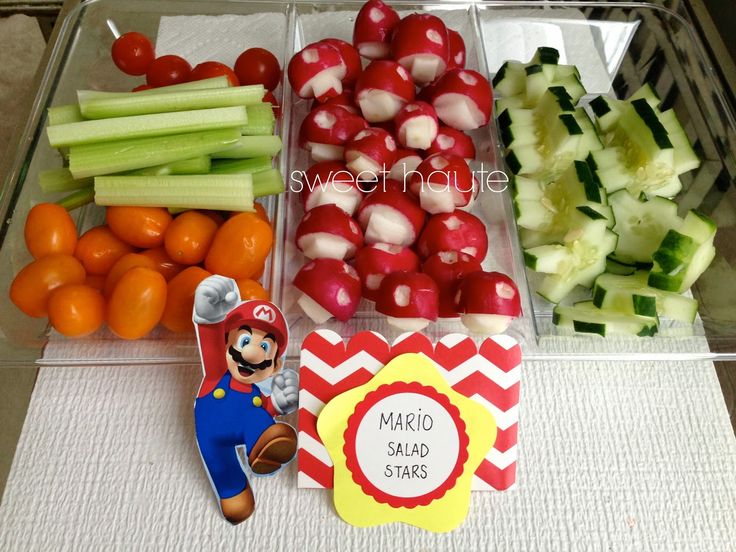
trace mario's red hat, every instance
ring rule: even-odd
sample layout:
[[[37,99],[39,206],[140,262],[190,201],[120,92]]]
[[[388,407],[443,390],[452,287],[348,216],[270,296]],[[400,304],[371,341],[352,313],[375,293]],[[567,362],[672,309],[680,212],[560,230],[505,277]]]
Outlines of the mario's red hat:
[[[274,335],[277,347],[280,355],[285,353],[288,342],[288,327],[285,319],[279,308],[269,301],[261,300],[250,300],[242,303],[229,312],[225,319],[225,331],[227,332],[245,325]]]

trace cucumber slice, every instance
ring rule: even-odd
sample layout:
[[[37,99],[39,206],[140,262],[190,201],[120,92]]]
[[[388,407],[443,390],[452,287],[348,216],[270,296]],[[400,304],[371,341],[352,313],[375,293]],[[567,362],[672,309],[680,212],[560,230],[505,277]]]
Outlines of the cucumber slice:
[[[512,193],[514,200],[533,200],[540,201],[544,196],[544,186],[541,181],[517,175],[511,178]]]
[[[536,127],[533,125],[519,125],[513,124],[509,126],[502,128],[500,132],[501,140],[506,148],[511,148],[515,147],[535,144],[539,141],[536,132]]]
[[[496,99],[496,112],[501,113],[506,110],[510,108],[524,108],[525,106],[524,95],[518,95],[514,96],[506,96]]]
[[[661,100],[659,96],[651,85],[650,83],[645,83],[642,87],[630,96],[627,101],[631,102],[640,99],[644,99],[654,110],[658,109],[660,104],[661,104]]]
[[[615,139],[629,146],[631,161],[629,165],[635,167],[648,163],[655,163],[663,166],[672,169],[674,164],[674,148],[668,137],[667,131],[660,122],[654,109],[642,98],[629,103],[625,103],[618,121]]]
[[[616,223],[613,229],[619,236],[618,242],[615,253],[618,259],[625,259],[632,262],[651,262],[653,253],[658,249],[668,231],[679,227],[683,221],[677,216],[677,204],[670,200],[658,197],[653,198],[648,201],[641,201],[634,197],[626,190],[620,190],[608,196],[608,200],[613,211]]]
[[[506,61],[499,69],[492,81],[494,92],[504,97],[508,97],[523,93],[525,89],[525,66],[521,62],[513,61]]]
[[[512,125],[522,126],[535,124],[534,111],[529,109],[517,108],[508,108],[499,115],[497,123],[501,129],[510,127]]]
[[[649,275],[648,284],[653,287],[672,292],[681,293],[689,289],[708,267],[715,257],[716,251],[714,246],[710,243],[704,243],[697,250],[688,264],[678,272],[669,274],[661,271],[656,262]]]
[[[614,257],[609,255],[606,261],[606,272],[609,273],[619,275],[629,275],[634,274],[636,270],[636,266],[631,264],[621,262]]]
[[[611,274],[602,274],[596,280],[593,290],[593,303],[599,308],[606,310],[612,310],[627,314],[636,314],[646,316],[660,316],[683,322],[692,323],[697,313],[698,304],[696,300],[679,294],[665,291],[651,287],[646,284],[648,275],[643,270],[629,276],[622,276]]]
[[[698,168],[702,162],[694,151],[687,135],[672,108],[659,114],[659,120],[667,131],[670,139],[675,149],[674,156],[675,171],[679,174]]]
[[[577,332],[597,334],[604,337],[610,334],[634,335],[643,337],[652,336],[658,331],[658,320],[652,317],[608,311],[599,309],[590,301],[584,301],[571,306],[555,306],[553,313],[553,323],[559,327],[572,329]]]
[[[536,173],[544,169],[545,161],[535,145],[527,145],[525,146],[520,146],[509,151],[505,158],[506,162],[510,169],[515,174],[519,174],[523,175]]]
[[[617,122],[620,115],[621,105],[621,101],[605,96],[597,96],[590,101],[589,105],[596,119],[596,123],[601,132],[607,132],[614,127]]]
[[[602,149],[590,152],[586,159],[592,170],[597,171],[620,165],[621,150],[617,147],[607,147]]]
[[[554,48],[542,46],[543,47],[538,47],[535,53],[530,62],[532,64],[550,64],[557,65],[560,57],[559,51]]]

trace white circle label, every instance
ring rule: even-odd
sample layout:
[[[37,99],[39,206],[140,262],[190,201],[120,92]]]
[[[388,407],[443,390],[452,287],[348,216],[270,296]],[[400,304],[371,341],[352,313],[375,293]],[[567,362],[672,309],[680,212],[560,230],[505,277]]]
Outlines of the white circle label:
[[[435,491],[450,477],[457,463],[460,452],[460,435],[454,419],[444,406],[430,397],[415,392],[401,392],[382,398],[368,409],[360,422],[355,435],[355,450],[357,462],[366,479],[379,490],[394,497],[407,498],[419,497]]]

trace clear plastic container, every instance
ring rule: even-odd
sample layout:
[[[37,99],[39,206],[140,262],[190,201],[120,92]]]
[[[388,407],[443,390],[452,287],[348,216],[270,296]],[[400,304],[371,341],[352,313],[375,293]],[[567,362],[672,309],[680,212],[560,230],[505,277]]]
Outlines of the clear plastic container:
[[[588,92],[626,96],[647,81],[652,83],[667,107],[673,107],[703,161],[701,168],[683,176],[684,190],[677,199],[683,210],[698,207],[718,221],[717,258],[691,291],[700,303],[699,321],[693,326],[664,324],[655,338],[605,338],[559,335],[551,322],[551,306],[534,296],[532,276],[525,271],[508,194],[484,189],[472,210],[487,223],[491,251],[483,266],[508,273],[517,282],[523,296],[524,315],[508,330],[521,344],[526,358],[625,358],[675,360],[698,358],[736,359],[736,295],[732,288],[736,258],[736,200],[733,183],[736,172],[736,122],[696,32],[682,16],[664,7],[626,2],[560,2],[548,3],[507,1],[467,3],[391,3],[399,12],[431,11],[463,35],[468,49],[468,66],[491,76],[506,57],[527,61],[537,45],[557,46],[566,62],[578,65]],[[350,40],[354,18],[362,2],[277,2],[131,1],[93,0],[77,6],[64,23],[5,185],[0,206],[5,215],[1,233],[0,261],[7,267],[0,276],[1,287],[6,291],[13,276],[30,259],[22,240],[23,221],[30,207],[43,197],[37,185],[38,171],[60,166],[61,158],[45,140],[45,107],[71,102],[77,88],[128,89],[139,82],[118,72],[108,58],[113,37],[107,21],[124,30],[138,30],[155,38],[161,16],[237,14],[263,18],[274,30],[255,44],[245,28],[242,48],[258,45],[270,49],[283,64],[307,43],[330,36]],[[104,330],[69,347],[66,339],[49,330],[44,320],[26,318],[2,294],[0,313],[0,362],[11,363],[38,361],[46,365],[158,363],[197,363],[197,350],[193,338],[157,330],[146,339],[125,343]],[[283,307],[291,326],[290,362],[296,362],[303,337],[315,327],[295,304],[296,293],[290,282],[302,261],[291,240],[302,211],[296,192],[287,193],[265,203],[276,224],[276,244],[264,276],[275,301]],[[310,103],[295,97],[286,82],[281,93],[283,115],[278,125],[285,144],[278,163],[289,185],[293,171],[306,170],[310,162],[297,145],[297,131]],[[479,153],[474,169],[505,170],[494,124],[473,133]],[[398,334],[365,302],[353,321],[323,324],[347,337],[360,330],[372,329],[392,337]],[[102,220],[102,210],[91,206],[78,214],[80,228],[85,229]],[[431,337],[464,329],[458,322],[442,321],[426,329]]]

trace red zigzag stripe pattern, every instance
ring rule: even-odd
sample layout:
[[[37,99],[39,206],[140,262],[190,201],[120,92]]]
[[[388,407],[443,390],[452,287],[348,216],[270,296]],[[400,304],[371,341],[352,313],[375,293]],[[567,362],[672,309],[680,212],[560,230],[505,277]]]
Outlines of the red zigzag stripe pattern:
[[[336,333],[328,330],[318,330],[309,334],[303,342],[300,367],[298,482],[299,488],[332,488],[333,468],[331,460],[319,437],[316,427],[317,419],[324,405],[337,395],[367,382],[387,363],[394,357],[407,352],[419,352],[433,360],[454,390],[484,405],[495,417],[498,427],[498,434],[494,446],[476,471],[472,490],[506,490],[515,483],[516,476],[521,353],[519,345],[513,338],[503,335],[487,338],[478,347],[474,340],[462,334],[448,334],[435,345],[421,333],[409,333],[401,335],[391,345],[380,335],[373,332],[361,332],[352,337],[347,343]]]

